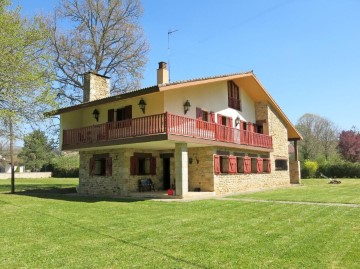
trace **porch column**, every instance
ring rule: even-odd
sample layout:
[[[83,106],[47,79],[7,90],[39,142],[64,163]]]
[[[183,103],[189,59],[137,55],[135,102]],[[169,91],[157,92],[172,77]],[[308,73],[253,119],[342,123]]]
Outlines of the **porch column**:
[[[185,196],[188,192],[188,151],[187,144],[185,143],[176,143],[175,146],[175,184],[176,188],[175,194],[179,196]]]
[[[299,184],[301,181],[301,175],[300,171],[301,171],[300,167],[300,163],[298,159],[298,145],[297,140],[292,141],[294,142],[294,161],[290,161],[290,183],[293,184]]]

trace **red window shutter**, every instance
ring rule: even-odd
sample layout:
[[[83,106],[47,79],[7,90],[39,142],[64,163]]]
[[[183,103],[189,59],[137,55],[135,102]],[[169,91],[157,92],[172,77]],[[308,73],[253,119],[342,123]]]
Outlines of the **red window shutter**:
[[[156,175],[156,159],[155,157],[151,157],[150,160],[150,174],[152,175]]]
[[[214,173],[216,174],[220,174],[220,156],[218,155],[214,155]]]
[[[89,163],[89,175],[92,176],[94,172],[95,166],[95,160],[94,158],[90,158]]]
[[[237,172],[237,160],[236,156],[230,156],[228,157],[229,163],[229,173],[233,174]]]
[[[112,176],[112,159],[111,157],[107,157],[106,160],[105,171],[105,175],[108,176]]]
[[[202,109],[197,107],[196,108],[196,117],[197,121],[196,122],[196,126],[197,128],[201,128],[203,127],[203,123],[199,121],[202,121]]]
[[[220,114],[217,114],[217,124],[222,125],[222,117],[224,117]]]
[[[113,122],[114,120],[114,116],[115,110],[113,109],[109,109],[108,112],[108,122]]]
[[[232,128],[233,126],[233,121],[232,117],[228,117],[227,126]]]
[[[267,163],[267,167],[269,174],[271,171],[271,163],[270,158]]]
[[[198,120],[202,120],[202,109],[198,107],[196,107],[196,119]]]
[[[211,123],[215,123],[215,113],[214,112],[210,112],[210,121]]]
[[[244,157],[244,173],[251,173],[251,158],[249,157]]]
[[[137,173],[137,157],[133,156],[131,156],[130,159],[130,175],[136,175]]]
[[[257,169],[257,173],[262,173],[263,171],[263,159],[261,158],[257,158],[256,161]]]

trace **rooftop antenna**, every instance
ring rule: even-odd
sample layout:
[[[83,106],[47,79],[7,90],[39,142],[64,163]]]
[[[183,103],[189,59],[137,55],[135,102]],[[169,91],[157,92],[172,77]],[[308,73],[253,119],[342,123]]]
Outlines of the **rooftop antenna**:
[[[169,83],[171,80],[170,64],[170,38],[172,34],[180,30],[175,29],[177,30],[169,30],[168,33],[168,61],[169,77]]]

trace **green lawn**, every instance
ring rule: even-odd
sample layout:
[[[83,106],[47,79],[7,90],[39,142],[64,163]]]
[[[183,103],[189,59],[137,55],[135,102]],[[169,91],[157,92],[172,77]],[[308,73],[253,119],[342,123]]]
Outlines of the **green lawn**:
[[[341,184],[328,184],[328,180],[324,179],[303,179],[301,185],[292,187],[292,188],[281,189],[270,191],[238,195],[233,197],[240,198],[261,199],[283,201],[300,201],[309,202],[332,203],[345,203],[360,204],[360,179],[340,179]]]
[[[164,202],[93,198],[51,193],[25,193],[20,195],[0,194],[0,223],[1,227],[0,240],[0,268],[360,268],[360,208],[333,206],[293,204],[264,203],[221,200],[206,200],[190,202]],[[64,186],[68,188],[77,184],[76,180],[33,180],[34,185],[43,186],[51,190]],[[291,189],[294,200],[297,200],[297,191],[301,193],[303,188],[311,189],[311,181],[306,186]],[[17,188],[21,190],[23,185],[29,188],[31,180],[17,180]],[[339,197],[343,197],[342,189],[338,188]],[[10,182],[0,181],[2,187]],[[357,184],[358,191],[353,195],[358,196],[360,190]]]

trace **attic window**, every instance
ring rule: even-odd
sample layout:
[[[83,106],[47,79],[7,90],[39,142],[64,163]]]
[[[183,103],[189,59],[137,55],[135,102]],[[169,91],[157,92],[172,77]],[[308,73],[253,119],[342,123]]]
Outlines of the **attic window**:
[[[228,107],[241,111],[241,104],[239,88],[233,81],[228,81]]]

